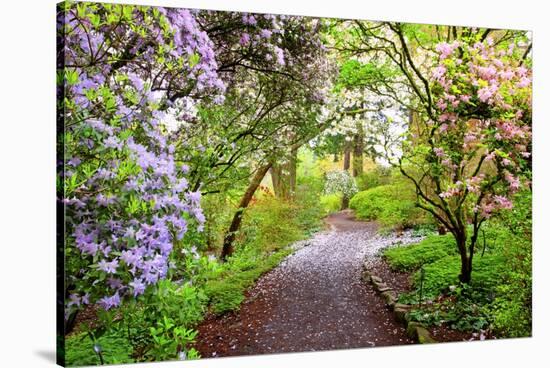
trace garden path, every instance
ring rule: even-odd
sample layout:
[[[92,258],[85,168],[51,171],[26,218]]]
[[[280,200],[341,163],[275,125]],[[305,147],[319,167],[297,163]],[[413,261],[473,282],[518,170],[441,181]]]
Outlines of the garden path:
[[[327,217],[326,222],[330,229],[317,234],[310,239],[296,244],[299,249],[271,271],[264,275],[248,292],[246,298],[238,312],[218,318],[211,317],[200,325],[197,347],[203,357],[244,355],[286,352],[299,352],[407,344],[412,343],[402,326],[394,321],[392,314],[384,307],[384,303],[371,286],[361,282],[362,265],[365,259],[374,256],[379,247],[375,241],[371,241],[376,231],[376,225],[371,222],[356,221],[350,211],[343,211]]]

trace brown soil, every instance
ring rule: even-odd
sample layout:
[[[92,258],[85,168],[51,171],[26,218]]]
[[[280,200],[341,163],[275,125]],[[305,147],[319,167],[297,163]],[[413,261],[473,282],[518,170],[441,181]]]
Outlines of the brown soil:
[[[399,294],[409,292],[412,290],[411,284],[410,280],[411,274],[402,272],[393,271],[385,261],[380,257],[376,257],[369,268],[372,274],[380,277],[388,286],[394,290]]]

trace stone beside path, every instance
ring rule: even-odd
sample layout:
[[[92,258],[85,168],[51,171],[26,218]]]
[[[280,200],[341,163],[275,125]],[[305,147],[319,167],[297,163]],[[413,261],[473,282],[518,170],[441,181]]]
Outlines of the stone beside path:
[[[408,314],[413,309],[412,305],[397,303],[398,299],[397,293],[387,286],[380,277],[371,274],[369,262],[365,262],[364,267],[363,280],[371,283],[376,291],[385,299],[386,305],[393,313],[396,320],[405,326],[408,337],[421,344],[435,343],[437,342],[430,334],[424,325],[418,322],[410,321]]]

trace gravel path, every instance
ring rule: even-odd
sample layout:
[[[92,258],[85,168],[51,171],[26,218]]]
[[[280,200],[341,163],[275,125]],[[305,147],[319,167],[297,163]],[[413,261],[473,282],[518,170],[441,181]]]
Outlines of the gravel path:
[[[239,312],[219,318],[209,318],[200,327],[197,347],[203,357],[289,352],[315,351],[333,349],[396,345],[413,343],[407,338],[404,328],[393,320],[391,313],[385,308],[383,302],[370,286],[365,285],[361,280],[362,265],[365,259],[371,259],[379,249],[389,245],[388,241],[375,235],[375,224],[355,221],[350,212],[344,211],[327,217],[327,222],[331,230],[319,233],[309,240],[295,244],[297,251],[286,259],[276,268],[262,277],[249,292]]]

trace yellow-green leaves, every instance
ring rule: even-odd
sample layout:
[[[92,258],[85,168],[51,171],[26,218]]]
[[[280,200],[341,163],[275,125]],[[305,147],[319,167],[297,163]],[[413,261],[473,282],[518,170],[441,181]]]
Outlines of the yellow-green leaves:
[[[194,53],[189,56],[189,64],[190,68],[192,68],[197,65],[200,61],[200,56],[196,53]]]
[[[65,72],[65,79],[68,85],[76,85],[79,81],[79,76],[77,71],[73,69],[66,69]]]

